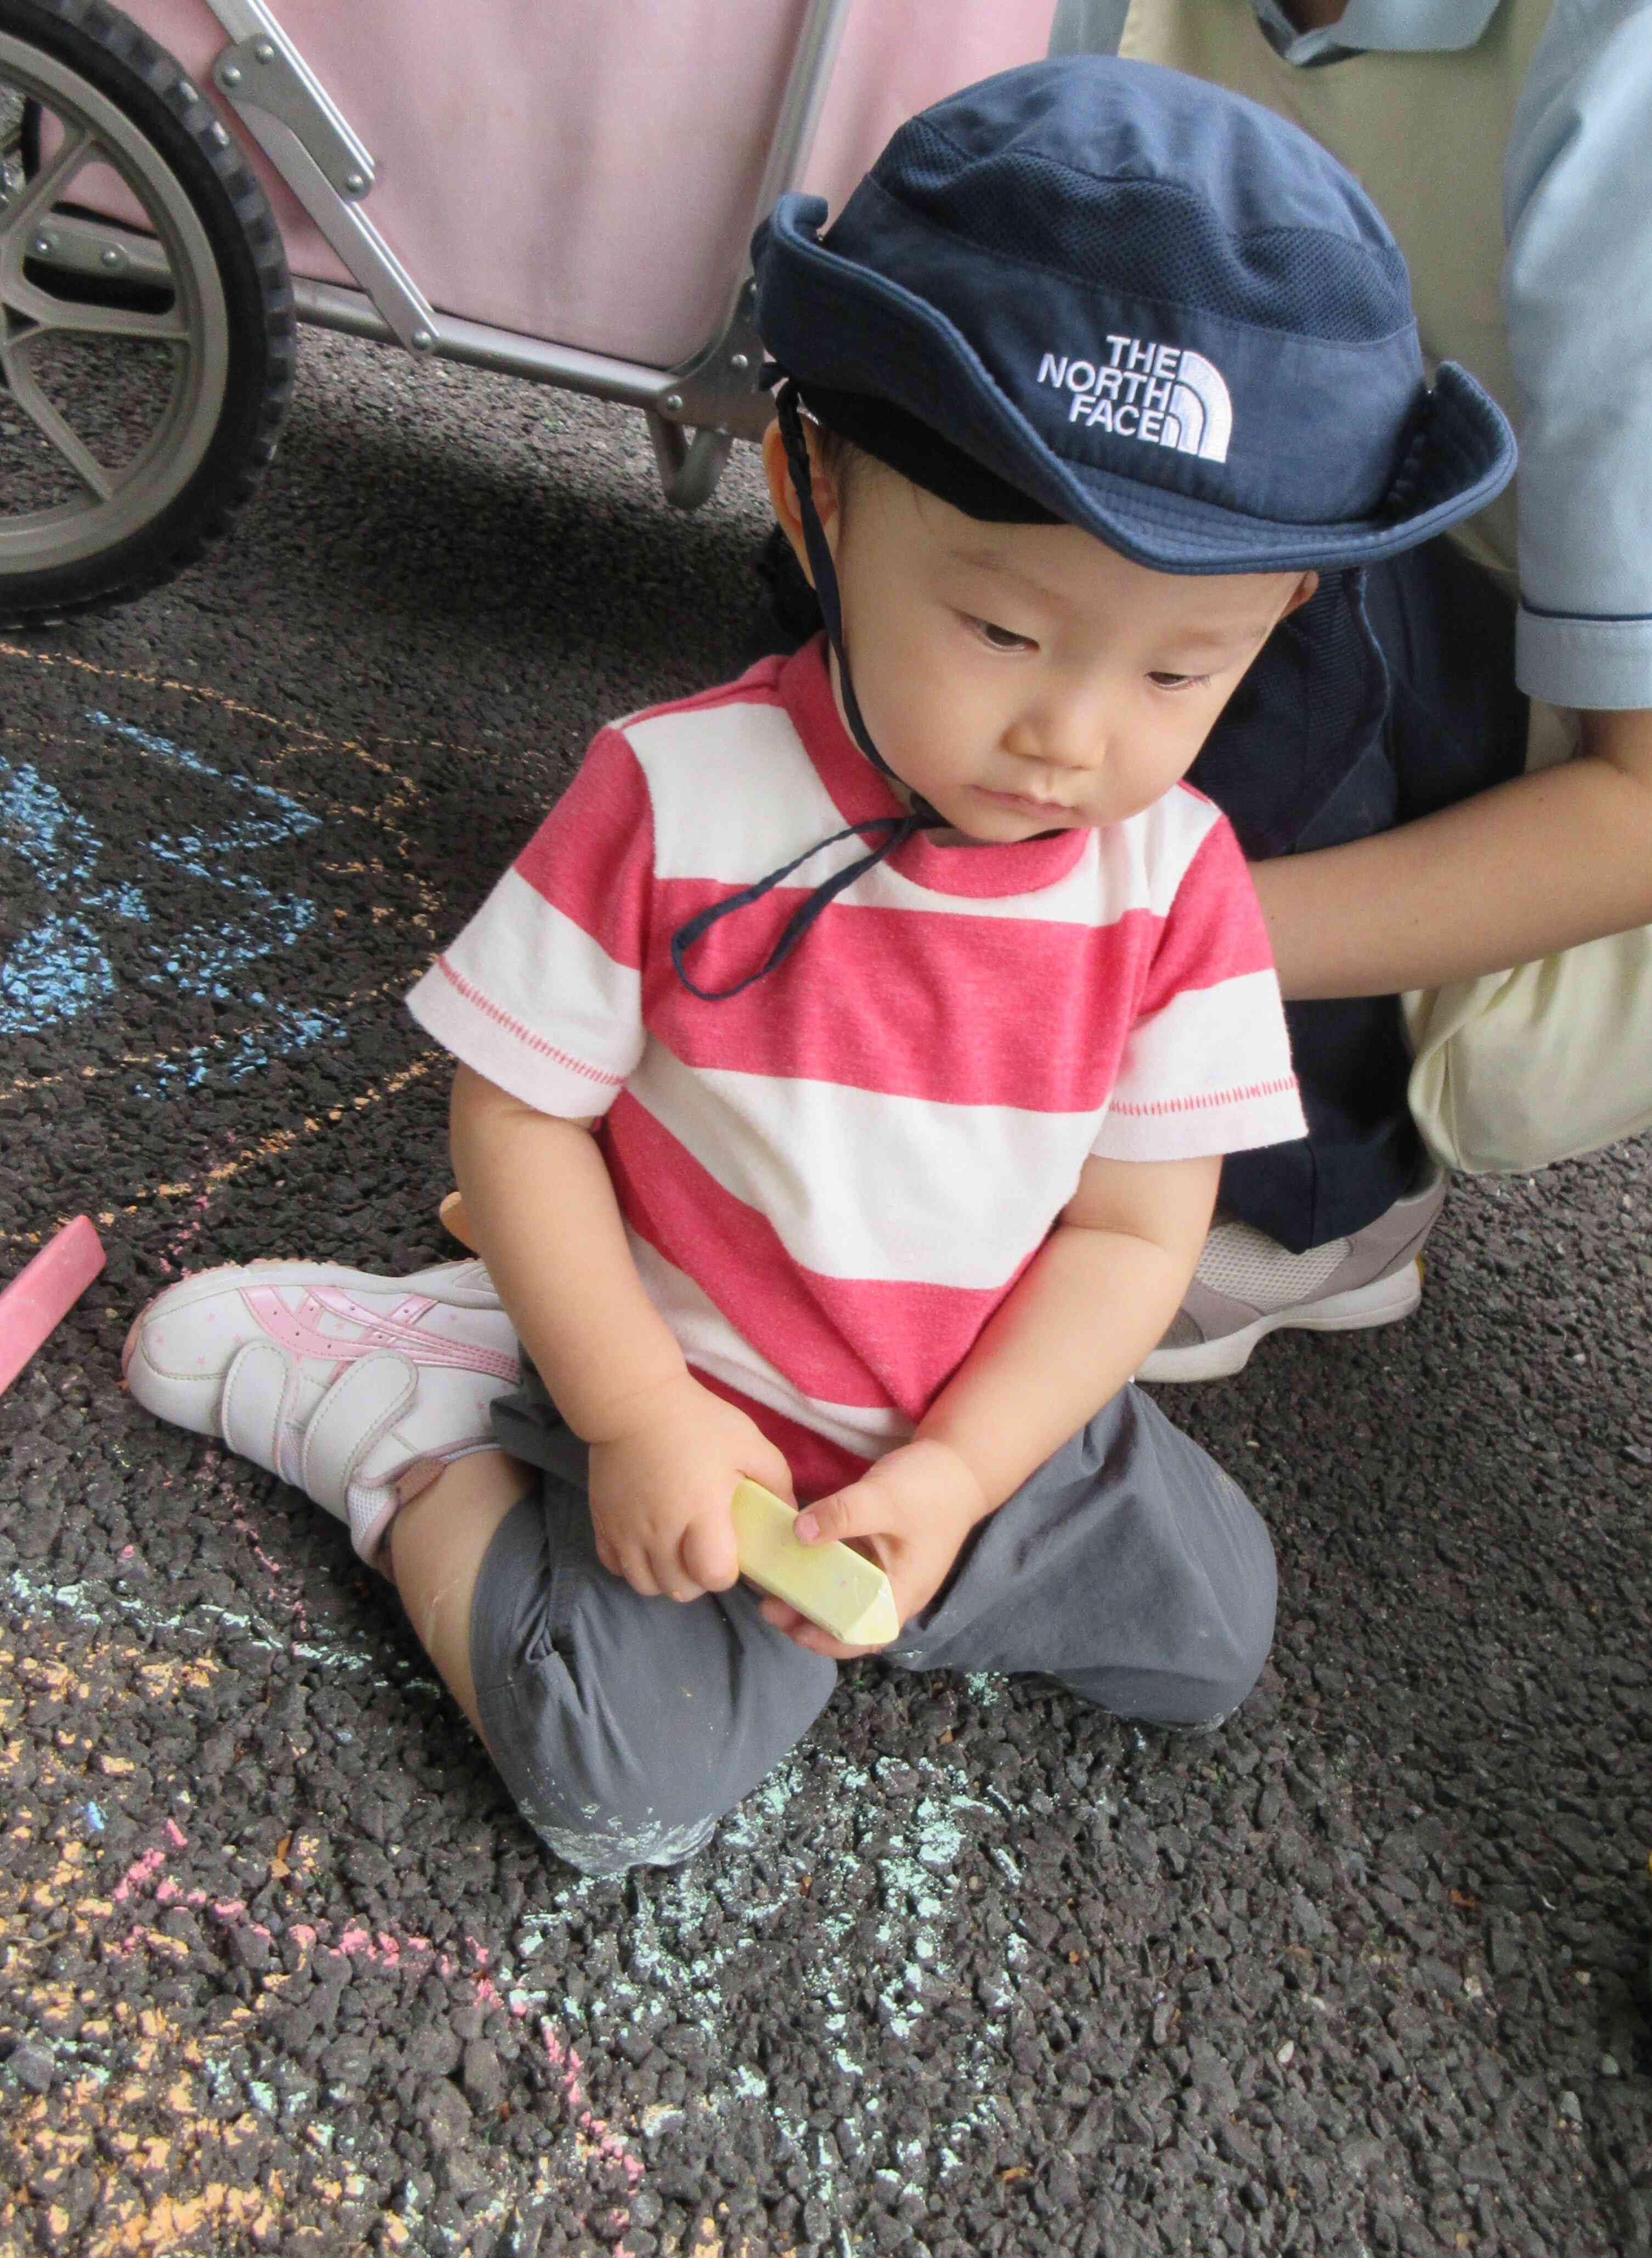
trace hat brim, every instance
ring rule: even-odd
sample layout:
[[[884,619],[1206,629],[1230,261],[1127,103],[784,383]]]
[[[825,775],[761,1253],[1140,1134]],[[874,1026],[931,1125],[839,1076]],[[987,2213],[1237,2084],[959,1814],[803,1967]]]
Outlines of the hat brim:
[[[815,198],[785,198],[761,230],[754,247],[758,282],[758,329],[780,368],[800,381],[891,400],[1063,522],[1080,526],[1139,564],[1171,573],[1200,574],[1321,569],[1375,563],[1413,547],[1479,510],[1508,484],[1517,458],[1513,435],[1499,408],[1463,368],[1443,362],[1424,401],[1402,467],[1377,515],[1313,524],[1257,516],[1108,470],[1069,463],[1055,451],[1000,386],[965,337],[943,313],[887,277],[833,252],[812,231],[825,209]]]

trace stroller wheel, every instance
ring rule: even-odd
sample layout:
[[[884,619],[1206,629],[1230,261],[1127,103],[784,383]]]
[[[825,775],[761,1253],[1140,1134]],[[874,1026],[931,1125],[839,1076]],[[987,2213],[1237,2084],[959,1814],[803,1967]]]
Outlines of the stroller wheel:
[[[194,560],[229,521],[272,456],[292,386],[296,333],[291,288],[280,234],[263,195],[215,111],[170,57],[118,10],[82,0],[0,0],[0,627],[39,622],[153,587]]]

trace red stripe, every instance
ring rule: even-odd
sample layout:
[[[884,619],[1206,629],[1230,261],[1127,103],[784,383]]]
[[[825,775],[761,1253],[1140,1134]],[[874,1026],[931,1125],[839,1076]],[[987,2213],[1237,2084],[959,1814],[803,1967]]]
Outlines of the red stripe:
[[[1187,868],[1164,923],[1140,1002],[1140,1015],[1150,1018],[1181,992],[1214,988],[1228,979],[1274,969],[1266,928],[1238,842],[1225,818],[1212,826]]]
[[[652,810],[644,774],[626,739],[611,728],[598,734],[572,783],[517,858],[514,869],[537,892],[593,938],[615,962],[637,970],[643,964],[653,876]]]
[[[691,996],[669,962],[669,937],[688,919],[730,891],[713,884],[684,880],[659,883],[644,985],[644,1014],[650,1028],[688,1066],[814,1080],[939,1102],[1060,1112],[1100,1110],[1114,1082],[1138,997],[1153,962],[1162,921],[1148,911],[1129,912],[1107,927],[970,914],[830,905],[779,969],[742,994],[710,1004]],[[687,960],[691,977],[707,990],[731,985],[762,962],[805,892],[789,885],[716,923]]]
[[[871,1462],[713,1376],[697,1370],[694,1375],[706,1388],[749,1415],[763,1434],[784,1454],[792,1474],[797,1502],[801,1506],[825,1497],[858,1478]]]
[[[626,1223],[657,1252],[688,1275],[749,1344],[804,1395],[842,1406],[898,1409],[915,1423],[1015,1282],[989,1290],[951,1288],[921,1282],[835,1279],[795,1263],[766,1217],[728,1192],[627,1090],[605,1117],[601,1138]]]

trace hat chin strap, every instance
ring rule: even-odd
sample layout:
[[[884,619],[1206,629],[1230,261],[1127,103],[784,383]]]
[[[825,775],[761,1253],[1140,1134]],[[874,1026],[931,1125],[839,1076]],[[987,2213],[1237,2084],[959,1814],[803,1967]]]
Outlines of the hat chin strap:
[[[836,656],[844,715],[854,741],[876,769],[909,797],[913,814],[921,817],[921,827],[943,827],[949,820],[902,780],[881,756],[865,724],[856,699],[844,640],[840,595],[833,559],[812,495],[813,469],[798,410],[795,386],[787,379],[776,393],[777,416],[798,502],[806,553],[831,649]]]
[[[830,641],[837,659],[844,717],[856,743],[876,769],[907,792],[911,802],[908,813],[855,821],[751,884],[698,912],[675,931],[670,941],[671,962],[682,985],[701,1001],[722,1001],[738,994],[778,969],[835,898],[922,830],[946,827],[950,820],[905,784],[879,753],[858,706],[844,649],[838,586],[829,545],[812,498],[812,468],[792,385],[787,380],[777,395],[777,413],[799,504],[805,548]],[[698,985],[687,969],[687,955],[715,924],[755,904],[822,850],[851,837],[880,834],[879,842],[813,890],[790,917],[765,959],[745,976],[717,990]]]

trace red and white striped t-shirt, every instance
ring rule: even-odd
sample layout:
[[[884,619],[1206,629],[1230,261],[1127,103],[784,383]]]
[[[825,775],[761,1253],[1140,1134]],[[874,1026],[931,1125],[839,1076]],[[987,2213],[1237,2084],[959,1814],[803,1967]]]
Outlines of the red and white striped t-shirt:
[[[735,683],[603,730],[573,784],[479,912],[411,993],[414,1017],[473,1069],[545,1113],[595,1117],[642,1279],[700,1377],[746,1408],[789,1458],[801,1497],[822,1495],[908,1436],[1049,1233],[1091,1154],[1145,1161],[1216,1154],[1301,1136],[1304,1127],[1264,928],[1235,840],[1214,806],[1184,785],[1122,824],[1006,845],[949,844],[921,833],[839,895],[777,971],[726,1001],[696,999],[673,969],[670,938],[687,920],[856,820],[903,812],[838,719],[821,639],[788,661],[765,660]],[[700,988],[727,987],[761,963],[799,902],[866,846],[851,837],[709,931],[688,962]]]

